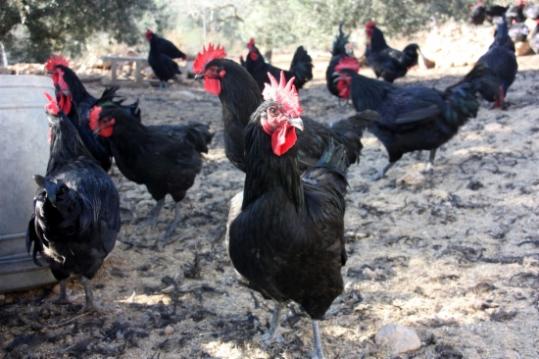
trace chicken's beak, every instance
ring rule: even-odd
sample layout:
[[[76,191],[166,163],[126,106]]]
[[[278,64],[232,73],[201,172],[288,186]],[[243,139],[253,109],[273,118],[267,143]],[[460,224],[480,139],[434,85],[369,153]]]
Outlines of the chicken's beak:
[[[304,127],[303,122],[301,118],[297,117],[298,118],[290,118],[288,121],[290,125],[301,131],[305,130],[304,129]]]
[[[102,129],[106,126],[100,126],[96,127],[93,131],[93,134],[97,136],[98,135],[100,134],[101,130],[104,130]]]
[[[198,81],[202,80],[204,77],[204,75],[202,74],[197,74],[199,73],[195,74],[194,79]]]

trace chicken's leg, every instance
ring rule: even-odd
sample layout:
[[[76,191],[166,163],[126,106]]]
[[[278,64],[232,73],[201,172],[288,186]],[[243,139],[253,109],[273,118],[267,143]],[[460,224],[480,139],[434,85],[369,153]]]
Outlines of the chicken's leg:
[[[432,172],[433,168],[433,166],[436,154],[436,149],[431,149],[429,153],[429,161],[427,164],[426,168],[426,172]]]
[[[312,320],[313,338],[313,342],[314,346],[313,351],[313,356],[312,354],[313,359],[325,359],[322,345],[321,340],[318,321],[316,320]]]
[[[282,310],[282,304],[278,302],[275,305],[270,322],[270,327],[266,333],[262,336],[262,340],[267,344],[271,344],[275,338],[275,334],[279,326],[281,312]]]
[[[148,215],[148,219],[143,222],[145,225],[149,225],[154,228],[157,226],[158,217],[165,202],[165,198],[161,198],[150,211]]]
[[[384,177],[389,169],[396,163],[394,162],[389,162],[384,168],[378,175],[374,177],[374,180],[377,181]]]
[[[165,233],[161,239],[158,238],[157,241],[156,245],[158,249],[161,249],[164,244],[168,242],[174,233],[178,224],[180,221],[180,202],[176,202],[174,212],[175,210],[175,214],[174,219],[168,226],[165,232]]]
[[[252,300],[253,300],[255,310],[256,308],[257,310],[260,306],[258,301],[254,293],[255,292],[251,290],[249,292]]]
[[[67,279],[64,279],[59,282],[60,288],[60,293],[58,297],[54,302],[56,304],[63,305],[70,304],[70,302],[67,296],[66,283]]]
[[[83,285],[85,293],[85,305],[84,310],[87,311],[92,311],[96,309],[94,301],[93,293],[91,287],[91,281],[87,278],[83,276],[81,276],[80,280]]]

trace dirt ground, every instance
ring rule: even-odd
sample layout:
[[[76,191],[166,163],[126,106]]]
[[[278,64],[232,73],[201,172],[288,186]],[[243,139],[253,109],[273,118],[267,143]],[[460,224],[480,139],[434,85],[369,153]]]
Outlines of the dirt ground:
[[[405,155],[383,180],[375,182],[371,179],[388,161],[382,145],[370,134],[364,135],[361,162],[350,169],[345,223],[348,261],[342,272],[346,283],[345,292],[334,301],[321,328],[327,358],[391,358],[391,354],[375,344],[374,335],[384,324],[397,323],[414,328],[423,342],[420,350],[399,356],[403,358],[539,358],[539,164],[539,56],[519,58],[520,72],[507,97],[511,104],[507,111],[491,110],[484,103],[477,117],[461,128],[459,134],[439,151],[432,176],[423,173],[427,156]],[[267,329],[272,304],[256,295],[257,308],[249,290],[239,285],[223,242],[229,199],[243,188],[243,176],[224,156],[220,102],[187,79],[163,91],[150,86],[122,88],[121,95],[140,99],[144,123],[185,123],[192,120],[208,123],[216,134],[202,171],[182,204],[182,221],[172,241],[159,252],[153,246],[173,216],[173,202],[169,198],[156,230],[141,223],[155,203],[144,187],[129,182],[114,168],[111,173],[120,193],[123,223],[116,247],[94,281],[100,312],[89,314],[80,312],[85,297],[78,281],[72,281],[67,289],[74,305],[60,306],[50,304],[57,292],[57,287],[0,296],[0,347],[5,358],[119,357],[125,358],[307,358],[311,349],[311,328],[307,317],[294,305],[290,305],[280,331],[280,341],[266,346],[260,336]],[[327,92],[323,78],[327,59],[317,59],[317,77],[300,93],[305,113],[327,124],[354,112]],[[401,82],[422,84],[443,89],[469,70],[469,66],[428,70],[415,69]],[[103,87],[89,83],[90,92],[97,94]]]

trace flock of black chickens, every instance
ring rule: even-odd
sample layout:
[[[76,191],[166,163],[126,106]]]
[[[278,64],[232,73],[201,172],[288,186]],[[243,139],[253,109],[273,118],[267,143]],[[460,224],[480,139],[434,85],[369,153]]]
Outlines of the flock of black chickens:
[[[391,83],[418,62],[421,51],[417,44],[410,44],[402,51],[390,48],[374,22],[366,24],[367,40],[366,61],[382,81],[358,74],[360,63],[349,50],[348,37],[341,25],[332,50],[332,57],[326,72],[327,87],[330,93],[353,105],[357,114],[328,125],[304,116],[297,90],[312,78],[312,59],[302,46],[296,50],[289,71],[283,71],[267,63],[252,39],[248,44],[248,56],[239,63],[227,58],[224,48],[210,44],[199,53],[193,64],[194,71],[208,93],[218,96],[221,102],[226,156],[245,176],[244,189],[231,202],[227,232],[229,255],[234,266],[250,288],[278,302],[266,339],[271,339],[279,322],[280,309],[288,301],[298,302],[313,320],[314,356],[323,358],[318,322],[343,289],[341,270],[347,260],[344,242],[344,222],[347,168],[360,160],[362,134],[367,129],[382,142],[388,153],[389,163],[377,177],[381,178],[406,152],[430,150],[430,166],[434,160],[436,150],[454,136],[460,127],[478,113],[480,96],[502,108],[506,107],[505,96],[517,73],[517,64],[507,21],[502,15],[496,18],[497,23],[494,42],[465,77],[443,91],[423,86],[396,86]],[[45,67],[55,85],[55,96],[50,96],[46,109],[49,119],[50,156],[45,176],[34,177],[39,188],[34,201],[34,213],[28,225],[27,244],[37,262],[38,253],[46,259],[54,275],[61,283],[60,303],[66,301],[65,280],[71,275],[80,276],[85,289],[87,310],[95,307],[89,282],[114,246],[120,227],[119,195],[108,173],[113,159],[121,173],[130,180],[145,186],[157,202],[147,221],[155,226],[166,195],[170,194],[176,203],[174,220],[156,244],[157,248],[172,236],[180,220],[179,204],[201,170],[203,157],[213,136],[206,125],[195,123],[185,125],[151,126],[143,124],[138,103],[127,104],[116,93],[117,88],[109,88],[98,98],[92,97],[63,57],[52,55]],[[162,85],[180,71],[173,59],[187,57],[169,41],[148,30],[146,37],[150,43],[149,63]]]

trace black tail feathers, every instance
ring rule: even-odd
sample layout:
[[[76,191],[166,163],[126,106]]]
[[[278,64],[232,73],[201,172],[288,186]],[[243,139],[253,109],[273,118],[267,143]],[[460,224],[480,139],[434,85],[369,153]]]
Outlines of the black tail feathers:
[[[347,170],[348,166],[348,158],[345,146],[335,142],[333,139],[330,139],[329,143],[321,157],[315,167],[321,167],[330,169],[340,174],[344,177],[346,177]]]
[[[199,153],[208,153],[208,146],[211,142],[214,134],[209,131],[209,126],[205,124],[197,123],[193,123],[188,126],[187,133],[187,138]]]
[[[307,52],[303,47],[304,46],[299,46],[296,51],[294,55],[291,63],[290,70],[296,78],[295,83],[297,89],[300,89],[305,83],[313,78],[313,72],[312,74],[313,65],[311,56]]]

